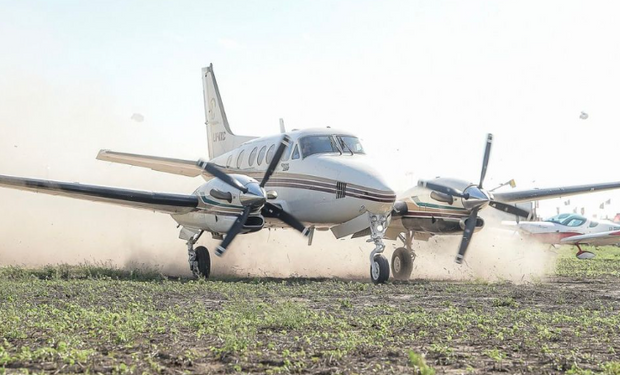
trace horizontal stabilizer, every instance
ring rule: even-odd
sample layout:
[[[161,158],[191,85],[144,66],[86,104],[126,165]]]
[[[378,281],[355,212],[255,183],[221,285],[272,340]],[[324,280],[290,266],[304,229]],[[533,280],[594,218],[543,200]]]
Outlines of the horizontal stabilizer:
[[[108,150],[101,150],[97,156],[98,160],[106,161],[147,168],[157,171],[186,176],[191,177],[197,177],[206,172],[201,168],[196,165],[196,161],[161,157],[135,154],[116,152]]]
[[[0,187],[4,187],[35,192],[68,197],[84,200],[107,203],[173,214],[180,214],[190,212],[198,206],[198,198],[193,195],[187,195],[167,193],[158,193],[117,188],[47,180],[0,175]]]

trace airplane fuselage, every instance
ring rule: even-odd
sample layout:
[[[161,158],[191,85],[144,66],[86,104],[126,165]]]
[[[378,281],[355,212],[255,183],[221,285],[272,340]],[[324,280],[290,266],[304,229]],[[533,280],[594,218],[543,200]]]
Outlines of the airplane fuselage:
[[[353,219],[367,212],[378,214],[390,214],[396,198],[395,194],[387,185],[379,173],[368,165],[366,155],[338,145],[336,137],[356,137],[348,132],[327,128],[293,131],[286,133],[291,139],[290,144],[272,177],[266,185],[264,190],[277,192],[277,198],[269,202],[278,205],[302,221],[320,227],[330,227]],[[284,135],[279,135],[253,139],[235,149],[210,160],[230,174],[239,174],[251,177],[260,182],[267,168],[270,154]],[[330,152],[318,152],[308,155],[311,151],[301,149],[308,137],[315,137],[323,141],[334,141],[337,150]],[[281,224],[268,222],[268,226]],[[210,176],[203,176],[208,180]]]

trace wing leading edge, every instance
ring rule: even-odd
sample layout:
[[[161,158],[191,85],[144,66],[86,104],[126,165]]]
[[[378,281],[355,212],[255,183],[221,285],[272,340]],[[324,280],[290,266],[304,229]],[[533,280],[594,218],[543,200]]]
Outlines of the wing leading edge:
[[[187,195],[167,193],[158,193],[100,186],[47,180],[0,175],[0,187],[4,187],[53,195],[63,196],[90,201],[110,203],[135,208],[145,209],[172,214],[180,214],[190,212],[198,206],[198,198],[193,195]]]
[[[583,185],[560,187],[537,189],[526,190],[511,192],[494,193],[494,198],[499,201],[509,203],[514,203],[531,201],[569,196],[583,193],[596,192],[616,189],[620,189],[620,182],[612,182],[610,183],[606,183]]]
[[[100,150],[97,156],[97,160],[107,161],[117,163],[125,164],[147,168],[157,171],[186,176],[191,177],[196,177],[207,172],[197,166],[195,161],[179,159],[136,154],[116,152],[108,150]]]
[[[572,244],[587,244],[595,246],[599,246],[612,245],[620,242],[620,231],[616,230],[617,231],[612,231],[572,236],[564,238],[560,241],[563,243]]]

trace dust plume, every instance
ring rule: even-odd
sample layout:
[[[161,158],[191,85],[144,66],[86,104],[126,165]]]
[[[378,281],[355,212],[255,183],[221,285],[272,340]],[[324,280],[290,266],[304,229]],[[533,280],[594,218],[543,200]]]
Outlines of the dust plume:
[[[363,239],[352,239],[336,240],[330,232],[316,232],[312,247],[307,245],[307,241],[295,232],[288,230],[263,231],[258,233],[239,236],[223,258],[213,259],[214,273],[253,277],[289,277],[293,276],[308,277],[330,277],[367,280],[369,276],[369,255],[374,246]],[[428,242],[414,241],[417,256],[412,275],[412,279],[510,281],[515,282],[531,281],[545,276],[554,270],[555,254],[548,250],[548,246],[530,240],[501,225],[501,220],[506,218],[489,210],[484,211],[485,228],[475,234],[463,265],[457,265],[454,260],[461,238],[460,236],[437,236]],[[392,250],[403,245],[399,242],[386,241],[386,257],[391,260]],[[217,242],[207,241],[207,245],[210,249]]]

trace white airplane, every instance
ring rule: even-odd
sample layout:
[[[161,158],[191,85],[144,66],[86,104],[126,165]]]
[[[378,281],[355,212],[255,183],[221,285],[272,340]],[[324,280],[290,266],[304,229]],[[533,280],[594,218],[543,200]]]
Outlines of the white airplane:
[[[401,201],[396,202],[396,196],[377,171],[367,165],[367,157],[358,138],[350,132],[328,129],[295,130],[274,136],[260,138],[234,135],[229,127],[212,66],[202,69],[203,89],[210,162],[177,159],[100,150],[98,160],[127,164],[190,177],[202,176],[207,181],[190,194],[160,193],[0,175],[0,186],[151,210],[169,214],[182,227],[179,237],[187,242],[189,266],[195,276],[209,277],[211,258],[205,246],[193,247],[205,231],[224,241],[214,250],[217,255],[223,255],[237,234],[251,233],[267,227],[291,227],[310,237],[310,245],[314,230],[331,229],[337,238],[348,236],[369,236],[375,247],[370,254],[370,275],[373,283],[383,283],[389,278],[390,266],[383,253],[385,239],[403,238],[405,248],[398,249],[393,257],[392,270],[396,278],[409,278],[414,255],[411,245],[413,239],[424,239],[436,234],[464,234],[457,261],[462,261],[474,231],[481,229],[485,222],[476,215],[480,209],[488,206],[526,217],[528,213],[507,203],[557,197],[586,192],[620,188],[620,182],[494,194],[482,188],[492,141],[489,135],[479,184],[449,179],[438,179],[421,183],[404,194]]]
[[[293,130],[284,134],[260,138],[235,135],[230,129],[212,66],[202,69],[203,88],[210,162],[174,159],[101,150],[97,159],[149,168],[154,170],[192,177],[202,176],[206,181],[191,194],[160,193],[0,175],[0,186],[151,210],[169,214],[181,227],[180,238],[187,241],[189,264],[194,275],[208,277],[212,259],[204,246],[193,247],[205,231],[224,241],[214,250],[217,255],[222,255],[237,234],[254,232],[266,227],[291,227],[309,236],[316,229],[333,228],[356,218],[364,222],[375,245],[371,253],[372,268],[378,269],[377,261],[387,266],[387,259],[381,254],[385,248],[383,240],[396,197],[377,171],[368,166],[364,149],[356,136],[348,132],[332,129]],[[383,266],[382,273],[371,273],[375,282],[388,280]]]
[[[620,224],[605,220],[589,219],[580,215],[574,214],[564,213],[552,217],[543,221],[509,222],[505,224],[512,225],[516,225],[521,232],[543,243],[553,245],[568,244],[575,245],[579,251],[576,254],[577,258],[582,259],[591,259],[596,255],[591,252],[582,250],[580,245],[589,245],[598,246],[611,245],[620,243]]]

